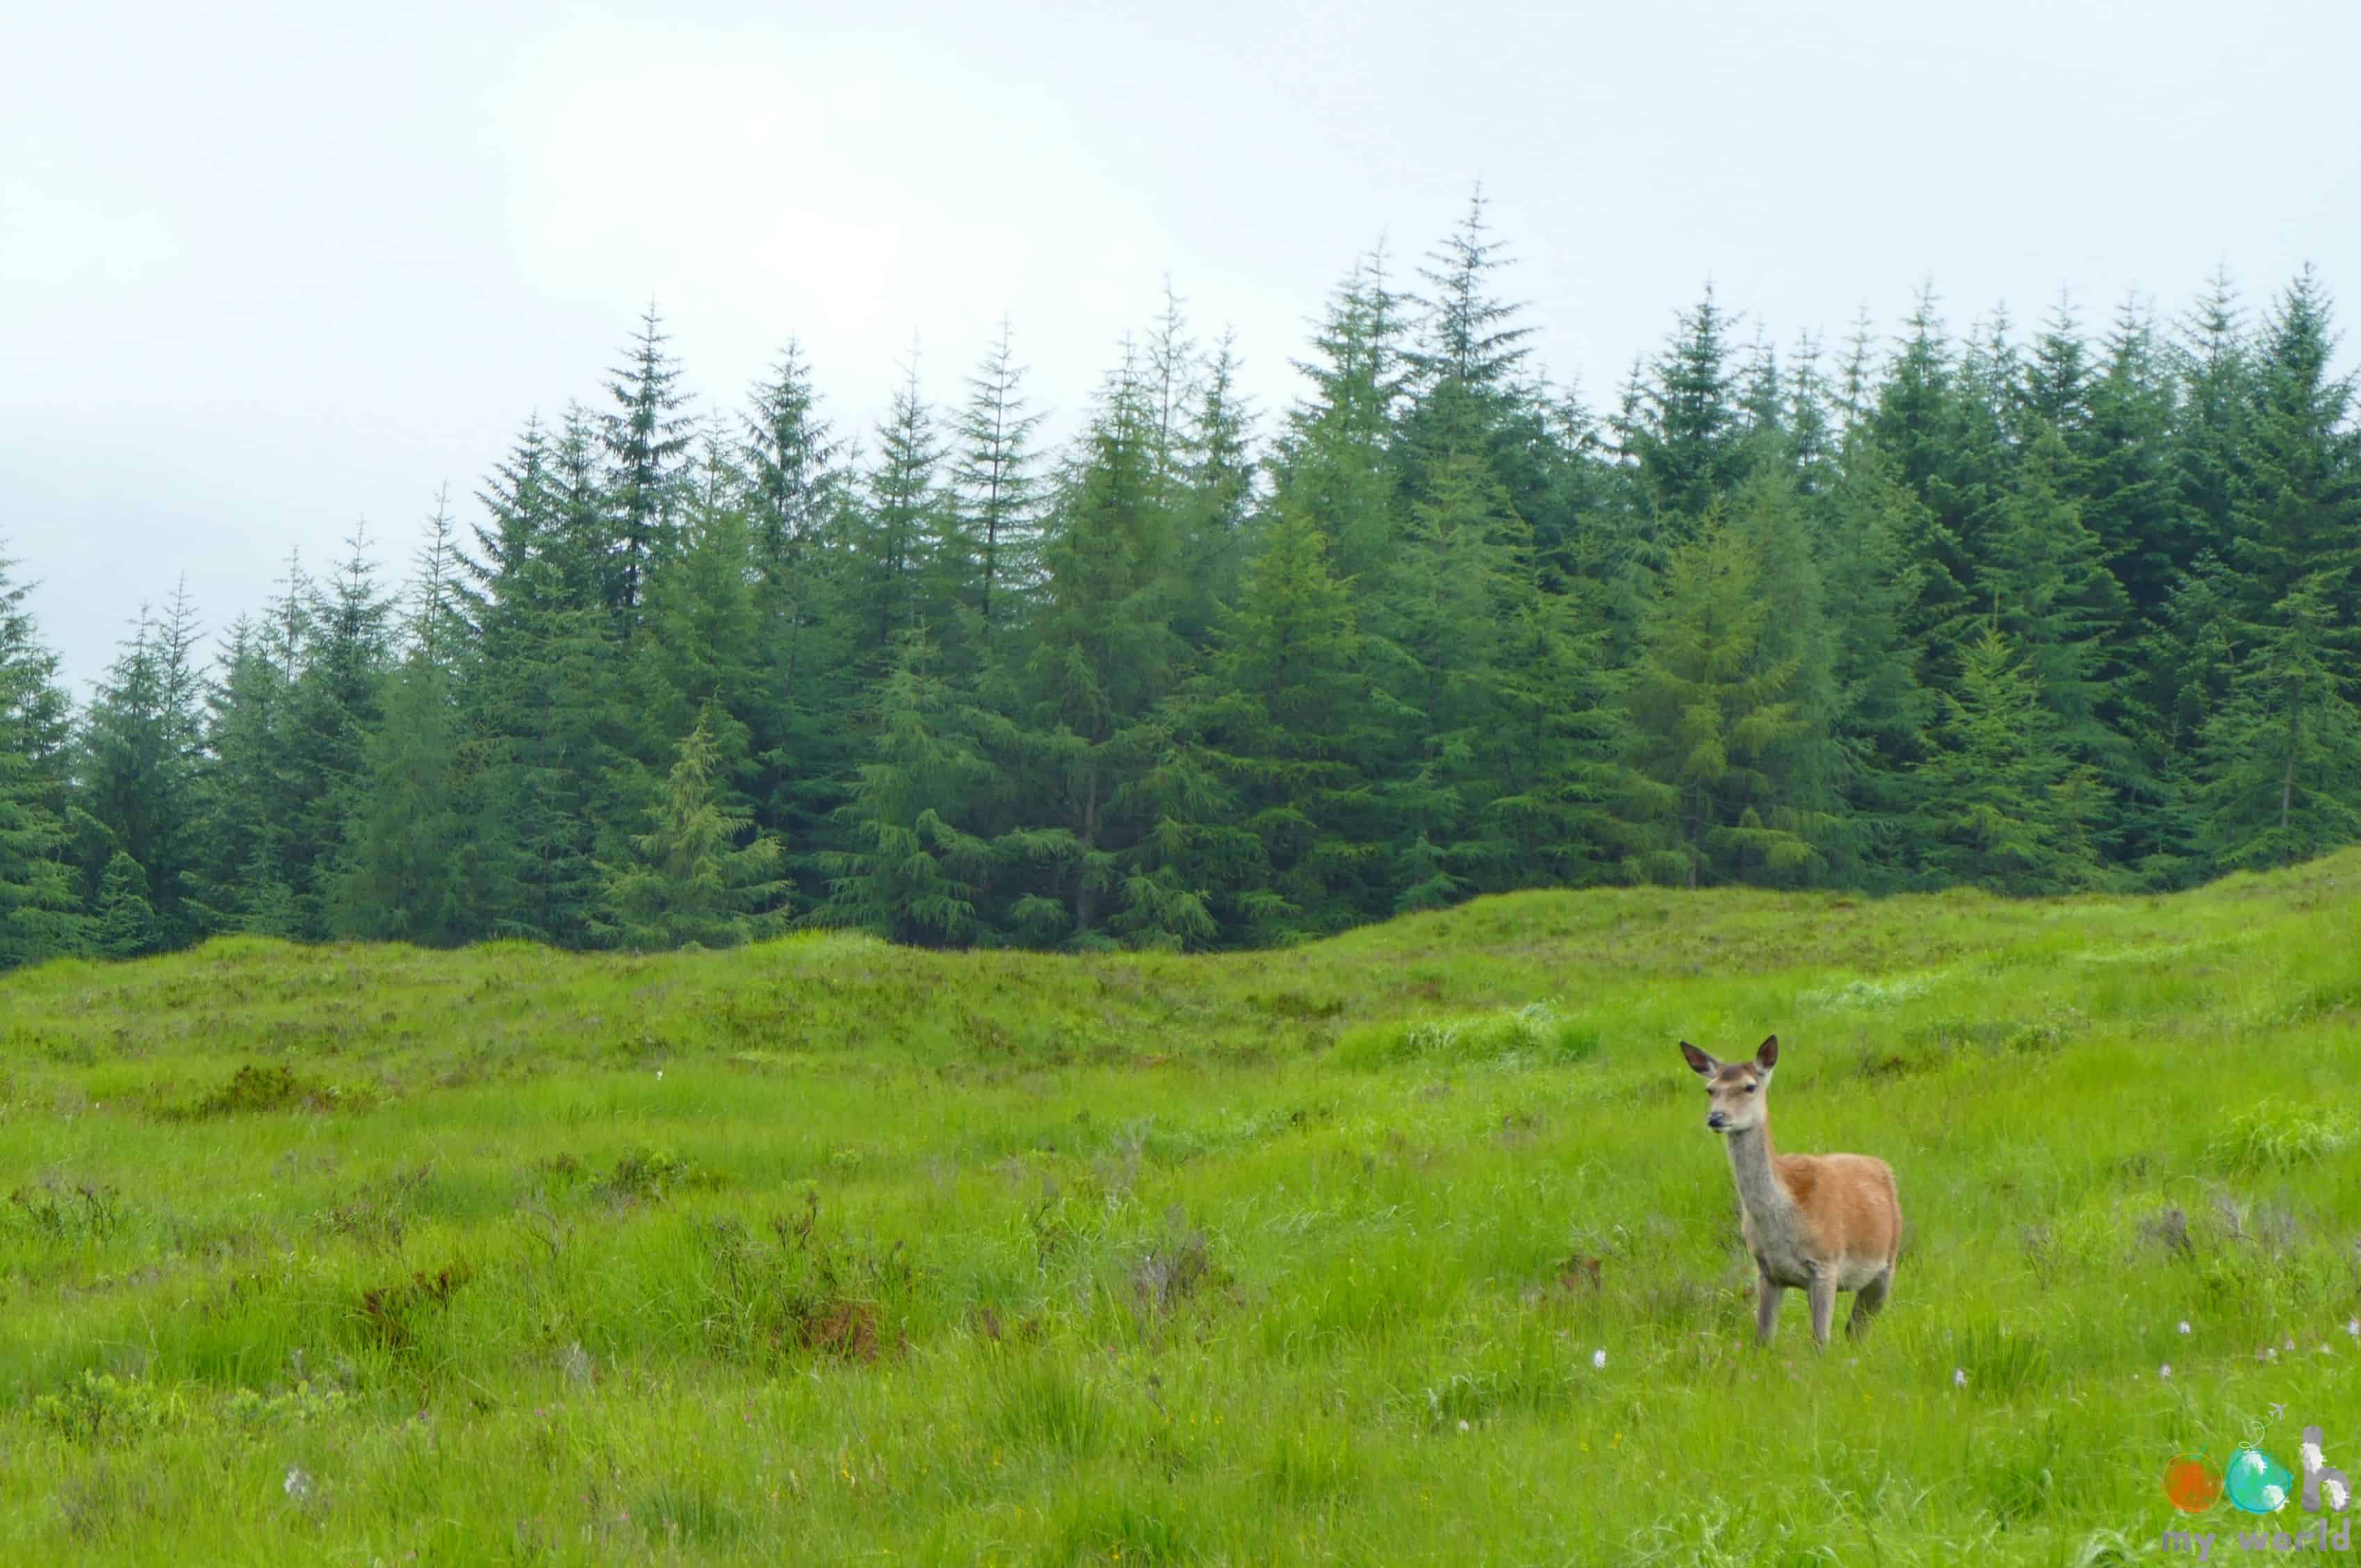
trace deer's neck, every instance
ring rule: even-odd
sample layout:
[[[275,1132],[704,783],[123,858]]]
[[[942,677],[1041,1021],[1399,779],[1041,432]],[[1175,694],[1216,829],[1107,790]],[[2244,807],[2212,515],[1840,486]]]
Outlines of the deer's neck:
[[[1767,1116],[1755,1126],[1726,1135],[1729,1156],[1742,1208],[1760,1223],[1782,1223],[1793,1212],[1793,1199],[1775,1173],[1773,1146]]]

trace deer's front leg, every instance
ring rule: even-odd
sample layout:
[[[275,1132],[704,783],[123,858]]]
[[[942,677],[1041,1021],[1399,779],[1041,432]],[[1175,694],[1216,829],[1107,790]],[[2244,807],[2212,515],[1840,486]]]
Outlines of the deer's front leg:
[[[1837,1286],[1835,1270],[1814,1268],[1807,1291],[1815,1345],[1825,1350],[1830,1336]]]
[[[1784,1288],[1773,1282],[1766,1273],[1758,1276],[1757,1346],[1768,1346],[1773,1337],[1784,1296]]]

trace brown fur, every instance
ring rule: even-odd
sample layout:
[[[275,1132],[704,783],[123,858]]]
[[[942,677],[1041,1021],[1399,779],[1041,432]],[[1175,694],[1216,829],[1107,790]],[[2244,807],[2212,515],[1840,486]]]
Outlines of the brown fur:
[[[1725,1134],[1741,1202],[1742,1234],[1758,1267],[1758,1343],[1768,1343],[1785,1288],[1809,1291],[1815,1342],[1825,1347],[1838,1290],[1857,1292],[1847,1332],[1859,1333],[1885,1302],[1898,1259],[1903,1227],[1894,1175],[1883,1160],[1854,1154],[1779,1156],[1772,1142],[1767,1106],[1767,1089],[1779,1055],[1774,1036],[1750,1060],[1725,1065],[1684,1041],[1681,1050],[1692,1069],[1708,1080],[1708,1127]]]

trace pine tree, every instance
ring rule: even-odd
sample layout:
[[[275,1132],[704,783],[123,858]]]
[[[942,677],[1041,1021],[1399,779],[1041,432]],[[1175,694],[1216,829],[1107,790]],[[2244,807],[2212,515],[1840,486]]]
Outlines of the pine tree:
[[[2127,302],[2106,339],[2103,367],[2089,387],[2086,416],[2077,438],[2070,438],[2077,466],[2075,491],[2083,522],[2098,539],[2105,559],[2129,598],[2134,634],[2150,625],[2196,553],[2195,541],[2173,484],[2171,433],[2177,412],[2172,387],[2160,360],[2147,312]]]
[[[1335,576],[1311,497],[1283,489],[1220,631],[1220,645],[1203,683],[1184,706],[1183,729],[1209,774],[1227,786],[1221,820],[1201,825],[1191,853],[1231,939],[1267,945],[1325,933],[1386,909],[1382,819],[1361,761],[1377,741],[1352,584]]]
[[[738,461],[747,477],[746,504],[753,539],[758,637],[766,700],[747,721],[760,772],[751,788],[758,825],[792,843],[816,839],[841,797],[839,779],[849,768],[857,696],[851,649],[860,633],[848,609],[850,543],[856,539],[846,444],[822,412],[808,367],[792,341],[767,381],[756,389],[743,423]]]
[[[2061,296],[2035,340],[2032,356],[2023,365],[2020,383],[2015,393],[2018,417],[2011,424],[2021,439],[2028,439],[2037,425],[2055,432],[2070,449],[2079,451],[2092,418],[2092,378],[2088,345],[2070,299]]]
[[[807,555],[818,550],[844,481],[840,468],[845,447],[821,412],[810,369],[796,341],[790,340],[767,380],[755,387],[741,420],[738,460],[747,477],[749,511],[756,559],[767,587],[793,591]]]
[[[1776,657],[1771,622],[1784,609],[1766,597],[1761,538],[1717,507],[1708,511],[1697,539],[1673,553],[1661,592],[1642,628],[1641,662],[1631,674],[1628,700],[1633,815],[1644,834],[1631,865],[1640,873],[1692,886],[1758,874],[1787,880],[1803,874],[1822,858],[1810,810],[1783,796],[1781,784],[1796,753],[1820,744],[1794,691],[1804,665],[1800,652]]]
[[[2021,894],[2058,894],[2092,886],[2103,880],[2092,828],[2104,811],[2103,794],[2093,770],[2072,761],[2055,718],[2042,703],[2038,679],[2017,663],[2005,637],[1989,625],[1981,639],[1969,645],[1958,693],[1944,693],[1943,748],[1923,771],[1920,797],[1925,803],[1919,831],[1927,866],[1937,877]]]
[[[969,397],[958,424],[950,480],[965,533],[981,548],[978,614],[988,643],[1001,630],[1022,623],[1021,604],[1035,581],[1038,524],[1031,444],[1043,416],[1029,410],[1023,389],[1024,369],[1014,361],[1010,323],[1004,317],[999,335],[975,374],[968,378]]]
[[[349,554],[333,582],[318,594],[311,611],[309,643],[289,695],[289,719],[279,748],[294,797],[286,880],[298,909],[298,934],[313,938],[326,935],[328,890],[343,850],[344,828],[364,773],[367,739],[380,722],[382,692],[391,656],[392,599],[379,587],[366,531],[358,528],[348,542]]]
[[[1807,501],[1824,493],[1839,481],[1841,431],[1837,422],[1831,391],[1821,367],[1819,343],[1808,333],[1800,340],[1787,382],[1782,425],[1787,459],[1795,476],[1798,494]]]
[[[127,853],[118,850],[109,859],[99,883],[94,948],[101,956],[123,960],[162,951],[166,943],[162,926],[148,898],[148,880],[143,867]]]
[[[661,949],[693,944],[712,948],[737,946],[770,929],[769,911],[785,889],[777,876],[782,853],[777,840],[752,830],[747,814],[726,806],[718,773],[711,713],[707,713],[683,740],[665,787],[649,814],[649,829],[632,838],[629,862],[599,868],[605,890],[596,932],[609,944],[635,950]]]
[[[467,869],[471,930],[576,946],[587,940],[598,890],[593,854],[613,775],[624,767],[611,731],[621,673],[613,620],[598,581],[601,543],[584,509],[595,497],[582,419],[570,417],[544,483],[488,485],[485,499],[501,544],[470,567],[477,580],[477,642],[457,696],[467,742],[468,808],[478,815],[466,831],[476,853]]]
[[[1312,388],[1309,397],[1290,412],[1274,457],[1275,482],[1329,539],[1338,575],[1355,581],[1365,595],[1379,592],[1391,571],[1406,528],[1397,435],[1408,376],[1401,300],[1388,284],[1382,252],[1359,260],[1331,298],[1328,314],[1314,337],[1315,357],[1293,366]]]
[[[2354,378],[2329,374],[2335,338],[2331,305],[2316,274],[2308,268],[2282,295],[2258,346],[2239,466],[2233,488],[2231,559],[2240,569],[2249,626],[2277,631],[2288,624],[2277,607],[2308,584],[2322,594],[2338,636],[2347,637],[2361,620],[2361,431],[2352,422]]]
[[[1656,526],[1669,546],[1687,541],[1712,503],[1731,494],[1743,472],[1744,416],[1738,405],[1739,389],[1730,366],[1729,332],[1733,323],[1708,287],[1698,307],[1680,315],[1677,328],[1640,389],[1639,421],[1622,433],[1623,444],[1638,464],[1638,481]],[[1775,384],[1763,394],[1775,410]]]
[[[1883,880],[1895,872],[1907,849],[1899,826],[1907,815],[1913,768],[1927,756],[1937,705],[1922,676],[1920,654],[1904,630],[1913,620],[1927,553],[1917,546],[1934,524],[1922,504],[1896,481],[1890,460],[1866,431],[1857,431],[1846,443],[1840,477],[1811,507],[1831,643],[1829,672],[1834,692],[1833,738],[1839,751],[1838,784],[1852,823],[1866,835],[1861,850],[1871,875]]]
[[[896,633],[921,621],[928,608],[922,587],[930,546],[940,533],[942,501],[937,477],[942,452],[933,412],[921,395],[914,353],[887,416],[877,430],[879,455],[867,477],[867,499],[853,553],[859,580],[851,605],[860,656],[865,664],[882,668],[889,660]]]
[[[82,852],[90,892],[99,896],[103,917],[105,874],[117,852],[126,855],[144,873],[140,894],[149,905],[163,947],[181,946],[202,933],[206,921],[199,903],[203,788],[197,710],[201,676],[194,661],[199,627],[183,585],[159,618],[143,613],[133,638],[100,684],[84,720],[78,806],[95,833],[85,835]]]
[[[12,579],[13,562],[0,556],[0,971],[84,950],[90,937],[68,861],[69,839],[63,820],[71,722],[71,705],[57,678],[58,658],[41,641],[27,604],[32,587]]]
[[[2094,764],[2117,782],[2129,780],[2137,767],[2110,718],[2111,650],[2125,633],[2130,619],[2129,601],[2103,560],[2102,544],[2083,524],[2070,493],[2075,476],[2063,439],[2036,415],[2029,444],[1987,535],[1985,562],[1978,585],[1996,624],[2057,721],[2059,737],[2076,761]]]
[[[1176,569],[1182,592],[1173,609],[1173,630],[1193,648],[1206,647],[1223,609],[1235,593],[1253,522],[1254,473],[1249,451],[1250,412],[1237,386],[1241,368],[1232,334],[1226,334],[1196,378],[1196,405],[1186,412],[1170,490],[1176,538]]]
[[[644,580],[652,566],[672,553],[695,431],[693,422],[682,412],[688,400],[679,388],[680,367],[664,347],[669,342],[653,302],[607,387],[615,407],[598,420],[599,445],[606,464],[605,490],[611,510],[611,531],[602,578],[609,603],[625,628],[634,625]]]
[[[2282,866],[2361,839],[2361,709],[2349,690],[2347,640],[2330,602],[2334,579],[2325,574],[2300,584],[2279,606],[2274,623],[2236,668],[2228,700],[2207,719],[2202,738],[2202,773],[2196,794],[2202,812],[2200,843],[2214,865],[2224,869]]]
[[[854,849],[823,853],[832,891],[818,918],[918,946],[968,945],[988,932],[979,904],[994,863],[989,843],[955,825],[962,809],[992,790],[997,778],[949,683],[933,671],[934,652],[920,633],[905,633],[895,663],[879,690],[873,737],[853,789],[839,815]]]
[[[1118,888],[1126,852],[1137,847],[1147,821],[1135,786],[1164,746],[1155,710],[1185,671],[1185,650],[1170,630],[1175,546],[1170,512],[1159,503],[1154,442],[1155,410],[1129,356],[1104,390],[1078,462],[1064,481],[1043,545],[1045,577],[1026,684],[1025,769],[1047,806],[1044,824],[1003,845],[1005,854],[1028,866],[1034,890],[1012,906],[1021,931],[1033,940],[1061,935],[1079,946],[1104,945],[1110,893]]]
[[[2180,396],[2172,436],[2173,481],[2183,524],[2192,551],[2209,550],[2226,556],[2232,536],[2240,457],[2252,396],[2252,373],[2244,312],[2227,275],[2217,272],[2193,313],[2185,321],[2172,354]]]
[[[404,940],[433,946],[451,946],[483,934],[469,897],[470,815],[461,764],[462,735],[452,676],[423,642],[412,650],[386,685],[383,719],[366,739],[360,772],[349,793],[344,852],[330,880],[325,903],[325,925],[335,938]]]
[[[200,904],[205,927],[291,938],[299,929],[289,877],[302,848],[297,817],[302,801],[291,763],[293,681],[301,662],[308,613],[291,595],[309,595],[309,584],[291,563],[287,592],[258,625],[243,619],[233,625],[207,702]]]
[[[2280,864],[2347,839],[2361,817],[2361,769],[2356,769],[2355,704],[2361,688],[2351,673],[2361,636],[2361,435],[2350,420],[2353,379],[2328,374],[2334,339],[2330,306],[2315,275],[2307,269],[2280,298],[2255,357],[2239,463],[2232,476],[2230,550],[2236,567],[2238,652],[2228,701],[2209,718],[2203,736],[2200,839],[2218,865]]]
[[[472,634],[465,557],[459,543],[456,521],[451,516],[447,484],[437,490],[434,510],[427,521],[425,534],[413,558],[413,576],[409,591],[410,602],[402,630],[408,652],[445,671],[455,670],[466,655]]]
[[[92,935],[66,860],[70,838],[50,803],[54,789],[17,739],[16,726],[0,727],[0,972],[51,958],[79,954],[87,948]]]

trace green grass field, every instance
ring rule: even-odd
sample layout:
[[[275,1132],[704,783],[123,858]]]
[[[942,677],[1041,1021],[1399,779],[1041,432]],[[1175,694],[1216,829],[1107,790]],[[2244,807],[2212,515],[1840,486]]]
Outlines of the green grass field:
[[[232,941],[129,967],[63,963],[0,981],[0,1563],[2083,1563],[2158,1560],[2166,1529],[2237,1531],[2226,1504],[2191,1522],[2164,1500],[2167,1461],[2254,1438],[2291,1466],[2302,1424],[2326,1428],[2328,1461],[2361,1477],[2361,855],[2174,897],[2048,902],[1609,890],[1503,897],[1285,952],[1212,958],[922,954],[840,936],[640,960],[499,946],[459,954]],[[1869,1340],[1814,1355],[1799,1295],[1770,1352],[1751,1349],[1752,1290],[1727,1165],[1675,1040],[1735,1055],[1775,1029],[1784,1050],[1772,1104],[1783,1149],[1873,1152],[1894,1166],[1910,1228],[1893,1303]]]

